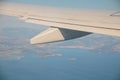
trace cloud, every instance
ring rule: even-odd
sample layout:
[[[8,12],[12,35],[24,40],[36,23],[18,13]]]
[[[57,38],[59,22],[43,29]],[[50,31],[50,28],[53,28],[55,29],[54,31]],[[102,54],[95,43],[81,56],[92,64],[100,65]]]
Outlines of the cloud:
[[[11,58],[16,59],[22,59],[21,55],[20,57],[19,54],[23,55],[21,54],[28,53],[33,53],[38,55],[42,57],[48,56],[46,57],[53,56],[62,56],[62,54],[58,54],[53,50],[52,49],[53,45],[48,45],[50,44],[44,45],[31,45],[29,42],[30,38],[34,35],[38,34],[38,31],[39,33],[42,29],[43,31],[43,28],[35,27],[32,25],[31,27],[31,24],[25,23],[21,21],[16,19],[16,17],[14,20],[14,17],[4,16],[2,16],[2,20],[0,17],[0,22],[1,20],[0,25],[0,56],[6,56],[6,58],[10,58],[11,60]],[[5,21],[6,23],[6,20],[10,20],[12,22],[8,22],[6,25]],[[28,26],[30,27],[25,27]],[[15,23],[17,24],[14,24]]]
[[[76,61],[78,59],[76,58],[68,58],[69,61]]]
[[[59,48],[74,48],[72,49],[77,48],[85,49],[92,50],[95,48],[93,47],[89,47],[80,45],[76,46],[78,45],[73,46],[75,45],[71,46],[59,46]]]
[[[113,46],[113,51],[118,52],[120,52],[120,43]]]
[[[51,54],[41,55],[43,56],[40,55],[41,58],[54,57],[60,57],[64,55],[62,54],[53,53]]]
[[[115,53],[120,52],[120,45],[117,44],[120,44],[120,38],[118,37],[109,36],[97,34],[92,34],[94,35],[91,35],[81,38],[71,41],[67,41],[71,44],[63,44],[65,43],[61,44],[63,45],[59,44],[59,48],[63,48],[74,49],[80,49],[78,48],[83,49],[84,49],[97,53],[103,53],[101,54],[108,53]]]
[[[1,59],[2,60],[20,60],[24,58],[24,56],[20,56],[12,55],[3,55]]]

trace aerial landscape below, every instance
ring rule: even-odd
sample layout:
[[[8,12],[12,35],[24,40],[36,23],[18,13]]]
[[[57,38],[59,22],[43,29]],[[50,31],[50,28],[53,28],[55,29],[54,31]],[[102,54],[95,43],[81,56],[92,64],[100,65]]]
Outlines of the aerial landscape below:
[[[32,37],[47,29],[49,27],[36,24],[27,23],[21,20],[16,17],[3,15],[0,14],[0,80],[120,80],[120,37],[104,35],[100,34],[93,34],[89,35],[79,38],[71,40],[63,41],[64,42],[51,43],[43,44],[31,45],[29,41]],[[5,0],[5,2],[11,2],[28,4],[41,5],[55,6],[60,7],[60,6],[65,7],[80,8],[90,8],[103,9],[104,7],[107,9],[120,9],[119,2],[119,0],[114,1],[114,0],[101,0],[97,3],[101,3],[98,5],[96,4],[98,0],[94,0],[91,2],[87,0],[76,0],[72,1],[64,0],[59,1],[57,0],[49,0],[51,1],[45,0],[41,0],[37,1],[31,0]],[[115,5],[116,3],[117,7],[114,7],[110,5]],[[103,2],[103,6],[99,6],[102,4]],[[86,4],[84,6],[82,3]],[[107,2],[109,1],[109,5]],[[84,7],[87,5],[89,6]]]

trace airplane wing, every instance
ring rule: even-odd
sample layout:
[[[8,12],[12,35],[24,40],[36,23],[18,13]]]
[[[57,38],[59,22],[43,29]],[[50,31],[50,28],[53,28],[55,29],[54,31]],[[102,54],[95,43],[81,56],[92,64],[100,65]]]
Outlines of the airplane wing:
[[[8,15],[13,16],[15,16],[19,18],[20,19],[24,20],[26,22],[43,25],[48,26],[50,26],[50,28],[34,37],[30,40],[31,44],[46,43],[60,41],[72,39],[88,35],[92,33],[96,33],[109,35],[114,36],[120,36],[120,13],[119,11],[105,10],[96,10],[78,9],[58,8],[50,7],[36,6],[23,4],[9,3],[2,3],[1,1],[0,6],[0,14]]]

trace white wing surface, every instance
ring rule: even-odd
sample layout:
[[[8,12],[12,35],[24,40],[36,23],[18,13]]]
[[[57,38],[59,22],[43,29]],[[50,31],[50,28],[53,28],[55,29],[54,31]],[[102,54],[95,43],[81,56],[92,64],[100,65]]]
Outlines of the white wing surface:
[[[116,36],[120,36],[120,13],[119,11],[101,10],[88,10],[76,9],[58,8],[50,7],[36,6],[23,4],[9,3],[2,3],[1,1],[0,6],[0,14],[8,15],[13,16],[15,16],[19,18],[20,19],[24,20],[26,22],[48,26],[50,26],[51,27],[47,30],[36,36],[30,40],[31,42],[31,44],[44,43],[59,41],[72,39],[75,38],[84,36],[92,33],[96,33],[109,35]]]

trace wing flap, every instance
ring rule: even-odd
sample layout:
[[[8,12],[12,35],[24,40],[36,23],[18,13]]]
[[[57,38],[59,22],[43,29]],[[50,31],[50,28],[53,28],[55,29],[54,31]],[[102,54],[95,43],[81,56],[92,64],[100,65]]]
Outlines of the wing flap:
[[[61,41],[68,40],[80,37],[85,36],[89,34],[91,34],[91,33],[80,31],[71,30],[59,28],[52,28],[54,27],[50,28],[43,32],[32,38],[30,41],[31,44],[41,44],[45,43],[56,42]]]

